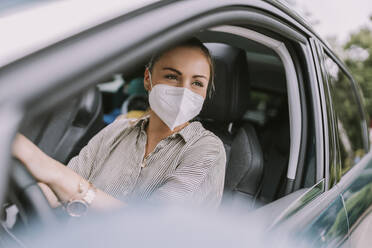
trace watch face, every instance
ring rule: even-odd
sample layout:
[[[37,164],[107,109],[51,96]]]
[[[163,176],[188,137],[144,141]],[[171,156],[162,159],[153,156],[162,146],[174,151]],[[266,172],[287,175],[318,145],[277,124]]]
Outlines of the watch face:
[[[70,216],[77,217],[79,217],[85,214],[88,208],[88,205],[83,201],[79,200],[76,200],[69,202],[66,207],[66,210]]]

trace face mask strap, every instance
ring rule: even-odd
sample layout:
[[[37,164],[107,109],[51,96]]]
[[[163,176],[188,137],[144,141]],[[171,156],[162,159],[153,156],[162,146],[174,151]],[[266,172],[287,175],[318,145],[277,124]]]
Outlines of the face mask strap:
[[[151,87],[151,91],[153,87],[152,83],[152,79],[150,70],[148,68],[150,82]]]

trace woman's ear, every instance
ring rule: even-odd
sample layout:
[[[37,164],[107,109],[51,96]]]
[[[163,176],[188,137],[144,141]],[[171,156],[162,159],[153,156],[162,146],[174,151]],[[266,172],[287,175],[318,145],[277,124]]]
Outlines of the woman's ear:
[[[152,90],[151,89],[150,76],[150,72],[148,68],[146,67],[144,74],[144,88],[148,91]]]

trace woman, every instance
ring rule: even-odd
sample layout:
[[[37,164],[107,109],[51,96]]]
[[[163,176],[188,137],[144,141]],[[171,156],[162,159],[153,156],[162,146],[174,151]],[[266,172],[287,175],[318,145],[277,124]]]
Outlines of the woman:
[[[213,62],[207,49],[199,40],[191,39],[169,49],[153,58],[144,72],[144,87],[149,93],[150,110],[148,115],[134,122],[120,117],[113,123],[102,130],[66,166],[49,157],[22,135],[18,134],[13,145],[13,155],[20,160],[41,184],[43,190],[52,206],[58,205],[57,200],[65,205],[70,215],[79,217],[88,206],[94,209],[104,209],[122,206],[130,201],[139,200],[184,204],[214,208],[219,205],[223,190],[226,158],[222,142],[212,133],[204,129],[199,122],[188,122],[200,113],[205,98],[213,83]]]

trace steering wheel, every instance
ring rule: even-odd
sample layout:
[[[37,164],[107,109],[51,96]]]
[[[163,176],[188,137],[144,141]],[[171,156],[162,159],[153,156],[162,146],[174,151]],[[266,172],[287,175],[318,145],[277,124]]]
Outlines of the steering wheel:
[[[38,185],[36,180],[19,160],[12,158],[12,169],[10,183],[10,200],[17,206],[19,210],[20,216],[22,220],[26,226],[32,225],[33,227],[36,223],[37,226],[42,228],[47,226],[56,224],[59,222],[55,213],[53,209],[50,205],[41,189]]]

